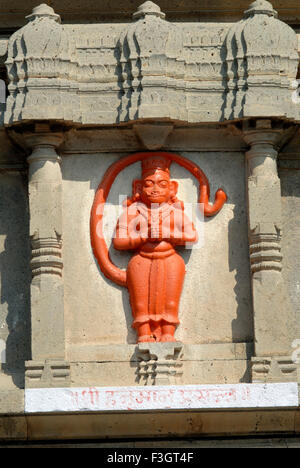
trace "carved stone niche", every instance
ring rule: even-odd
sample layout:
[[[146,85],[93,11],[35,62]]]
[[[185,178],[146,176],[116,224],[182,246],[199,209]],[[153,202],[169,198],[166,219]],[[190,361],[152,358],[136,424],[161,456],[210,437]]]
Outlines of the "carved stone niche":
[[[132,327],[136,330],[138,343],[177,343],[174,334],[180,322],[178,314],[181,294],[186,270],[184,260],[175,249],[180,246],[187,247],[198,243],[198,233],[192,220],[184,211],[184,202],[177,198],[178,182],[171,179],[170,166],[174,162],[189,170],[200,183],[199,202],[204,216],[214,216],[221,210],[228,197],[222,188],[217,191],[215,197],[215,203],[211,206],[208,196],[210,192],[208,180],[199,166],[182,156],[165,152],[134,153],[113,163],[106,172],[97,189],[91,211],[90,224],[91,243],[94,255],[102,272],[111,282],[128,289],[133,318]],[[127,199],[117,223],[113,240],[113,245],[116,250],[134,252],[125,271],[112,262],[103,232],[103,216],[105,204],[114,180],[121,171],[137,161],[141,161],[141,178],[132,180],[132,196]],[[156,358],[166,351],[163,346],[154,349],[158,354]]]
[[[181,342],[167,343],[140,343],[137,349],[138,365],[137,372],[137,376],[140,384],[151,385],[170,385],[179,383],[182,376],[182,359],[184,350],[184,346]]]

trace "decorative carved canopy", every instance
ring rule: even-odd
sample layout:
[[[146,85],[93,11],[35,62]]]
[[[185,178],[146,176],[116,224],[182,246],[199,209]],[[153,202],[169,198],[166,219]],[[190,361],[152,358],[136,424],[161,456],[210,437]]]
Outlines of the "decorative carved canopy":
[[[61,25],[59,16],[47,4],[36,7],[28,18],[28,24],[11,36],[8,46],[7,68],[10,82],[5,121],[7,125],[33,120],[55,120],[85,124],[113,124],[146,119],[178,121],[188,123],[215,122],[254,117],[273,117],[299,120],[299,107],[292,102],[293,85],[296,77],[299,60],[296,34],[289,26],[277,19],[277,14],[270,3],[264,0],[257,0],[248,7],[242,20],[237,23],[169,23],[157,5],[148,0],[134,12],[132,24],[103,24]]]

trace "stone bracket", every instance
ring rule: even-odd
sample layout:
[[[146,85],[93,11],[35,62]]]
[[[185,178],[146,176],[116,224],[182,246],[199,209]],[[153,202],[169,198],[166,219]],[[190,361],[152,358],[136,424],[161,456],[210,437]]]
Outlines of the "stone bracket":
[[[52,360],[48,359],[44,361],[27,361],[25,364],[25,388],[36,388],[59,387],[70,387],[70,365],[67,361],[59,360]]]
[[[174,128],[173,123],[160,123],[158,124],[144,124],[146,123],[141,124],[137,124],[133,125],[133,129],[136,134],[138,138],[146,149],[150,151],[158,150],[164,147],[166,143],[167,139],[172,132]]]
[[[164,343],[140,343],[137,348],[138,366],[137,372],[139,380],[143,379],[146,385],[169,385],[178,381],[182,375],[182,364],[181,360],[183,353],[184,345],[180,342],[168,342]]]
[[[300,381],[300,370],[298,365],[291,358],[291,356],[275,356],[271,357],[254,357],[251,359],[252,379],[252,383],[277,382],[295,382]]]

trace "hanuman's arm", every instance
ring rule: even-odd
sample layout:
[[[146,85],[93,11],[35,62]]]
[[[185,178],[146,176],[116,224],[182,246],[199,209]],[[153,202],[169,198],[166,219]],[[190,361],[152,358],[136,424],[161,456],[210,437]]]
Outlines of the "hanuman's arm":
[[[133,250],[138,248],[147,240],[147,236],[148,228],[145,224],[145,221],[136,210],[134,214],[131,210],[125,209],[118,221],[116,229],[115,236],[113,242],[114,247],[118,250]]]
[[[182,216],[175,217],[174,230],[174,243],[177,245],[183,245],[187,243],[196,243],[198,240],[198,234],[194,225],[194,224],[182,210]]]

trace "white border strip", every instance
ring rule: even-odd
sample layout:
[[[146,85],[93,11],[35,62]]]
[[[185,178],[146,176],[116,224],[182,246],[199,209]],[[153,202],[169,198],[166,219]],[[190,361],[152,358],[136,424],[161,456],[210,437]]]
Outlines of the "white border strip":
[[[298,383],[279,383],[257,384],[210,385],[164,386],[134,387],[97,387],[75,388],[49,388],[25,389],[25,413],[33,413],[73,412],[116,411],[177,410],[219,409],[266,408],[293,407],[299,406]]]

